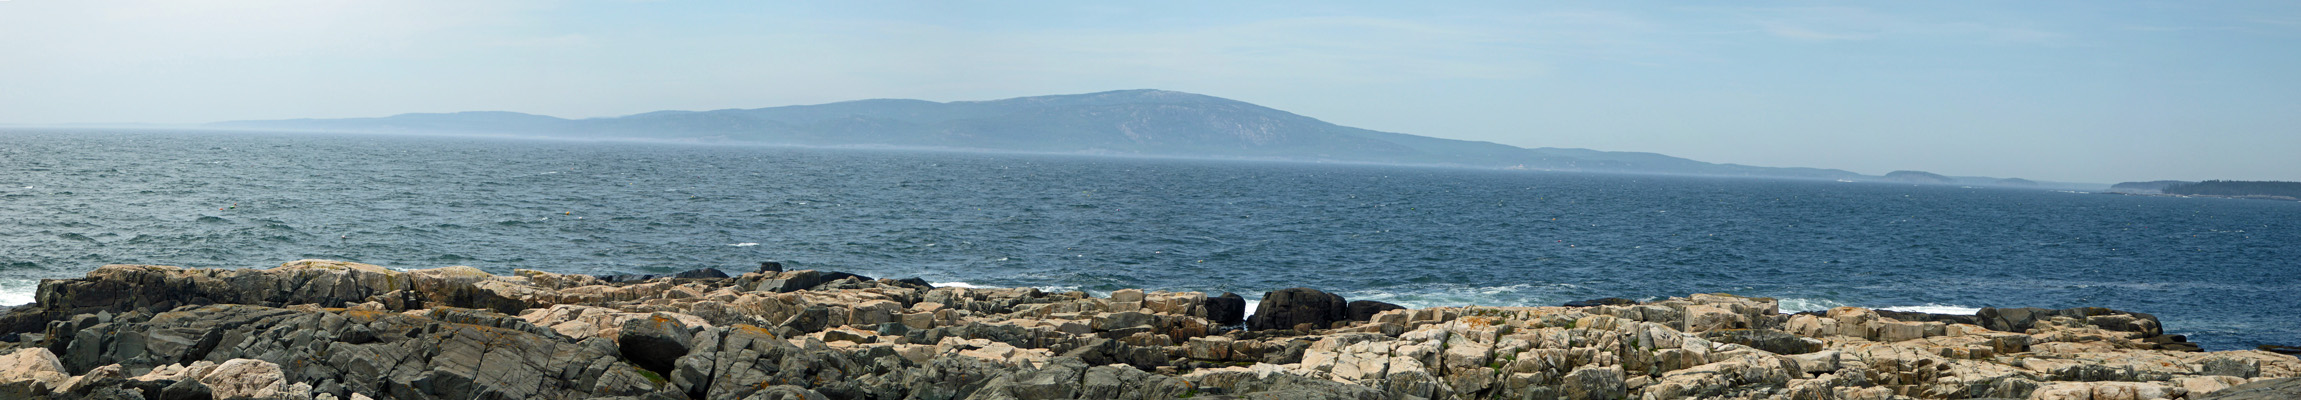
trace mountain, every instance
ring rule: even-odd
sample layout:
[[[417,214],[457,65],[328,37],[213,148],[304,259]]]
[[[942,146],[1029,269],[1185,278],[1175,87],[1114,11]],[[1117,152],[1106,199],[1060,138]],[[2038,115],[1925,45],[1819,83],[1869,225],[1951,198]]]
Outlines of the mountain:
[[[1914,171],[1902,170],[1889,172],[1882,177],[1886,180],[1896,182],[1915,183],[1946,184],[1956,183],[1958,180],[1942,175],[1920,171]]]
[[[391,133],[451,133],[596,138],[671,139],[833,146],[903,146],[1013,151],[1445,165],[1521,169],[1870,180],[1879,178],[1836,169],[1763,167],[1710,163],[1657,154],[1564,148],[1523,148],[1487,142],[1455,140],[1354,128],[1244,102],[1205,95],[1161,90],[1126,90],[1083,94],[1040,96],[984,101],[933,102],[920,100],[876,99],[813,105],[703,111],[661,111],[618,117],[575,120],[509,112],[470,112],[439,114],[407,114],[378,118],[237,121],[208,124],[215,128]]]

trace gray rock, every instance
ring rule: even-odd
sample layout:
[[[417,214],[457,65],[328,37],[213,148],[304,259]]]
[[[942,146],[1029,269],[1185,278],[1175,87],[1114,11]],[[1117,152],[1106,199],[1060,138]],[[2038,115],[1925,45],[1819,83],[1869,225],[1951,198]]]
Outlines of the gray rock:
[[[2234,386],[2210,393],[2198,398],[2198,400],[2280,400],[2301,399],[2301,378],[2281,378],[2258,381]]]
[[[1212,398],[1288,399],[1324,400],[1374,400],[1386,398],[1383,393],[1369,387],[1282,373],[1274,373],[1265,375],[1242,371],[1226,371],[1188,377],[1184,378],[1202,393],[1223,396],[1208,396]]]
[[[1070,357],[1056,357],[1050,359],[1041,367],[1018,372],[1006,378],[989,382],[974,398],[1007,398],[1019,400],[1048,400],[1077,398],[1082,389],[1081,384],[1088,367],[1082,360]]]
[[[1625,397],[1627,390],[1622,370],[1609,368],[1586,367],[1573,370],[1564,377],[1561,389],[1566,398],[1579,399],[1616,399]]]
[[[764,389],[742,398],[742,400],[817,400],[831,398],[821,393],[798,386],[788,385],[776,385]]]

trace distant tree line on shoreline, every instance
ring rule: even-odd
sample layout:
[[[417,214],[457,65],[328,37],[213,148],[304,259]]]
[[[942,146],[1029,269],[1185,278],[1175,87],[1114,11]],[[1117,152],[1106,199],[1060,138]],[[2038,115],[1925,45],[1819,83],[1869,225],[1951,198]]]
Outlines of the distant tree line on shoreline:
[[[2210,180],[2200,182],[2167,186],[2161,191],[2168,194],[2230,196],[2277,196],[2301,198],[2301,182],[2263,181],[2233,181]]]

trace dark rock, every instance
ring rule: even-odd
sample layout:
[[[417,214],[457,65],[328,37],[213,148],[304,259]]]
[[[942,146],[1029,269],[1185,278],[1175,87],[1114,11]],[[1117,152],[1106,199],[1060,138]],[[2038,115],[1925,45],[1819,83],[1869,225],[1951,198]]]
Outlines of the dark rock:
[[[1070,357],[1053,357],[1040,367],[1019,371],[1006,378],[993,380],[986,384],[975,397],[980,398],[1010,398],[1020,400],[1047,400],[1079,398],[1082,382],[1089,366],[1079,359]]]
[[[2058,317],[2074,318],[2104,330],[2132,333],[2134,338],[2145,338],[2163,335],[2162,325],[2158,319],[2152,315],[2144,313],[2121,311],[2097,307],[2080,307],[2059,310],[2036,308],[1983,308],[1977,313],[1978,325],[1993,330],[2009,332],[2023,332],[2035,327],[2036,323]]]
[[[934,288],[932,284],[926,280],[916,277],[912,277],[895,280],[895,282],[918,289],[925,290],[930,290]]]
[[[801,333],[809,333],[821,331],[830,325],[830,315],[828,307],[819,306],[808,306],[779,324],[780,327],[785,327]]]
[[[1106,365],[1098,365],[1087,370],[1083,378],[1078,398],[1085,399],[1166,399],[1182,397],[1189,393],[1191,388],[1187,382],[1170,377],[1152,374],[1138,369]]]
[[[772,274],[784,272],[784,267],[781,263],[773,261],[765,261],[760,263],[759,269],[754,272],[765,274]]]
[[[870,278],[848,273],[811,270],[782,272],[771,278],[761,280],[754,290],[782,293],[804,290],[813,289],[826,284],[851,279],[859,280],[864,282],[873,281]]]
[[[1635,305],[1639,303],[1629,299],[1609,297],[1609,298],[1592,299],[1586,300],[1572,301],[1562,304],[1566,307],[1584,307],[1607,306],[1620,306]]]
[[[670,277],[675,278],[704,279],[725,278],[731,277],[724,272],[714,268],[703,268],[699,269],[684,271],[670,275]]]
[[[1074,357],[1093,365],[1126,364],[1140,370],[1149,371],[1168,364],[1167,354],[1160,348],[1148,346],[1129,346],[1117,340],[1098,338],[1088,339],[1086,344],[1061,354],[1067,357]]]
[[[2253,378],[2259,376],[2260,368],[2258,361],[2245,359],[2215,357],[2207,359],[2201,363],[2200,367],[2197,371],[2198,375],[2206,375],[2229,376],[2241,378]]]
[[[647,274],[616,274],[612,275],[593,275],[608,283],[634,283],[647,281],[658,277],[657,275]]]
[[[1204,304],[1208,311],[1207,319],[1219,325],[1228,326],[1238,325],[1244,322],[1246,302],[1243,297],[1234,293],[1226,292],[1219,296],[1208,298]]]
[[[878,324],[873,331],[880,336],[906,336],[909,332],[911,327],[898,322],[888,322]]]
[[[2257,347],[2259,350],[2272,352],[2282,354],[2301,356],[2301,347],[2276,345],[2261,345]]]
[[[782,373],[803,371],[786,371],[779,367],[782,360],[804,351],[766,330],[748,325],[710,328],[698,334],[699,340],[691,353],[678,359],[676,370],[667,376],[671,385],[680,389],[690,397],[698,399],[733,399],[751,395],[754,391],[791,376],[777,376]]]
[[[1348,312],[1347,319],[1354,321],[1369,321],[1374,315],[1384,311],[1392,310],[1405,309],[1405,307],[1390,303],[1377,301],[1363,300],[1351,301],[1347,303]]]
[[[2301,399],[2301,378],[2280,378],[2253,382],[2234,386],[2210,393],[2198,398],[2198,400],[2280,400]]]
[[[1266,293],[1258,305],[1255,313],[1247,319],[1248,329],[1263,330],[1291,329],[1299,324],[1309,324],[1320,327],[1328,326],[1331,322],[1348,320],[1348,303],[1340,296],[1308,288],[1290,288]]]
[[[1329,380],[1312,378],[1293,374],[1277,373],[1265,375],[1242,371],[1224,371],[1183,377],[1202,393],[1217,393],[1227,395],[1245,395],[1241,398],[1320,400],[1373,400],[1386,398],[1383,393],[1372,388]]]
[[[170,400],[184,399],[189,400],[213,400],[213,392],[211,388],[195,379],[184,379],[164,387],[156,398]]]
[[[678,358],[686,355],[693,346],[693,330],[676,319],[661,313],[650,317],[630,320],[622,326],[620,335],[616,342],[623,357],[644,369],[665,375],[674,368],[674,363]]]
[[[1915,312],[1907,312],[1887,310],[1872,310],[1880,316],[1907,322],[1941,322],[1947,324],[1962,324],[1981,325],[1982,318],[1976,315],[1938,314]]]
[[[1715,342],[1739,344],[1782,355],[1803,354],[1821,351],[1826,343],[1822,341],[1776,330],[1766,329],[1728,329],[1704,332],[1700,337]]]

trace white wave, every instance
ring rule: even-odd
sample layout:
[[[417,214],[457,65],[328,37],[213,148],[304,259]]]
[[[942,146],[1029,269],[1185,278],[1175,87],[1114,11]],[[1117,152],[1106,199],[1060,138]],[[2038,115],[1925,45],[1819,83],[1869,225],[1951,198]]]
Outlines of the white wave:
[[[739,243],[729,244],[729,246],[738,247],[745,247],[756,246],[760,243],[750,242]]]
[[[0,306],[15,306],[27,304],[34,302],[39,280],[29,279],[0,279]]]
[[[1410,308],[1465,306],[1487,306],[1510,307],[1555,305],[1570,296],[1562,292],[1574,289],[1572,284],[1516,284],[1501,286],[1438,285],[1410,288],[1400,291],[1377,289],[1350,290],[1336,293],[1350,300],[1367,300],[1387,302]]]
[[[1911,306],[1894,306],[1877,308],[1883,310],[1905,312],[1916,312],[1934,314],[1967,315],[1973,315],[1979,312],[1980,308],[1969,307],[1957,305],[1930,304]]]
[[[951,282],[933,282],[929,285],[939,288],[947,287],[962,288],[998,288],[994,286],[989,286],[979,285],[961,281],[953,281]]]
[[[1781,298],[1776,301],[1780,312],[1785,313],[1811,312],[1826,311],[1833,308],[1845,306],[1845,304],[1835,301],[1824,299],[1790,298]]]

